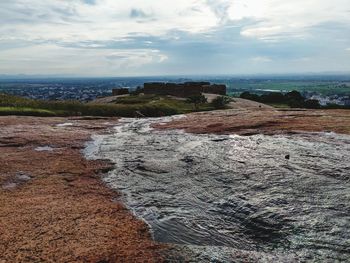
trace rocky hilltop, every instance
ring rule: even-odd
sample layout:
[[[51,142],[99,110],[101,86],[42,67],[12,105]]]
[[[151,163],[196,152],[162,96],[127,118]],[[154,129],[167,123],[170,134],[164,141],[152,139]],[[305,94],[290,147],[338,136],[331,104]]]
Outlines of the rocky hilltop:
[[[113,183],[113,191],[101,181],[101,176],[116,166],[109,161],[86,160],[82,153],[86,143],[93,135],[106,133],[121,121],[115,118],[59,118],[53,117],[47,118],[6,116],[0,118],[0,208],[0,262],[161,262],[170,257],[174,258],[174,262],[185,261],[183,250],[171,255],[172,247],[154,241],[149,228],[145,222],[138,219],[128,210],[120,198],[119,185],[124,176],[114,174],[119,181]],[[242,135],[263,134],[268,135],[319,132],[350,134],[350,111],[342,110],[278,110],[256,103],[250,103],[244,100],[237,100],[232,109],[188,114],[179,118],[175,117],[169,122],[159,123],[161,119],[152,119],[152,127],[161,130],[181,129],[194,134],[238,134]],[[129,139],[139,151],[147,150],[150,143],[157,153],[168,148],[159,144],[141,124],[140,130],[134,129],[133,120],[128,119],[128,123],[120,129],[132,128],[129,130],[114,131],[105,150],[116,159],[113,150],[124,149],[113,146],[113,140]],[[142,162],[134,167],[133,163],[127,162],[139,174],[165,174],[169,166],[158,166],[161,156],[148,164]],[[190,157],[178,160],[186,171],[195,161]],[[133,153],[128,145],[122,143],[120,147],[125,147],[124,156],[128,162],[127,149]],[[137,130],[140,134],[139,142],[130,137]],[[158,137],[176,147],[170,137]],[[188,147],[197,147],[190,135]],[[262,255],[258,254],[248,260],[243,262],[253,262]],[[179,147],[179,154],[191,150]],[[177,138],[181,143],[184,138],[180,133]],[[157,239],[167,241],[166,234]],[[149,137],[149,145],[141,140]],[[222,138],[207,141],[222,142]],[[136,156],[135,163],[140,162],[140,157]],[[250,252],[244,251],[239,255],[245,255]],[[174,226],[164,224],[168,229]],[[193,253],[189,252],[187,256],[191,258]],[[239,165],[243,165],[244,160],[240,160]],[[125,180],[124,185],[132,182]],[[173,151],[168,156],[173,157]]]
[[[278,110],[271,107],[262,107],[259,105],[249,104],[249,108],[237,108],[229,110],[194,113],[188,114],[185,118],[177,119],[171,122],[163,124],[157,124],[153,126],[160,129],[183,129],[187,132],[196,133],[236,134],[246,135],[259,134],[265,134],[269,135],[276,134],[306,132],[332,132],[344,134],[350,134],[350,110],[315,110],[293,109],[282,109]]]

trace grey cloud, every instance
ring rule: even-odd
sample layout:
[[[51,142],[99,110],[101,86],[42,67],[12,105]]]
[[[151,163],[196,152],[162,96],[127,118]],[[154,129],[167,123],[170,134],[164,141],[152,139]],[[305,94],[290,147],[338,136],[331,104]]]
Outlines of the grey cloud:
[[[142,23],[147,23],[152,21],[156,21],[157,20],[154,15],[153,13],[148,13],[141,9],[136,8],[132,8],[129,15],[130,18],[135,20],[136,22],[141,24]]]
[[[131,9],[130,13],[130,17],[133,18],[148,18],[152,16],[153,15],[148,14],[141,9],[140,9],[135,8]]]
[[[228,20],[228,10],[231,4],[230,1],[224,1],[210,0],[206,0],[206,2],[211,9],[215,14],[222,22],[224,22]]]
[[[315,25],[305,30],[310,34],[305,38],[294,38],[292,32],[281,32],[269,36],[271,40],[278,39],[278,41],[265,41],[252,37],[246,37],[241,34],[242,30],[253,27],[267,21],[246,18],[238,21],[231,21],[225,18],[227,15],[228,1],[205,0],[217,17],[223,17],[220,24],[203,32],[191,33],[179,30],[168,30],[164,33],[153,35],[148,35],[137,29],[131,33],[121,36],[117,33],[99,37],[94,35],[95,31],[87,31],[89,38],[85,38],[65,30],[70,27],[57,27],[63,38],[55,38],[55,34],[51,40],[46,34],[36,35],[31,38],[23,35],[32,28],[33,24],[55,24],[74,25],[88,22],[79,17],[79,9],[83,4],[98,5],[104,1],[88,0],[62,1],[60,5],[55,1],[48,5],[47,1],[33,0],[30,5],[27,1],[0,1],[0,51],[5,53],[13,49],[19,49],[34,46],[41,50],[41,46],[59,47],[62,52],[76,52],[77,63],[85,60],[84,54],[97,54],[96,59],[102,58],[110,63],[115,63],[130,58],[136,66],[139,60],[147,61],[153,57],[155,62],[161,54],[169,58],[160,64],[149,62],[145,68],[140,67],[140,72],[148,72],[157,74],[210,73],[258,73],[259,70],[272,72],[277,71],[313,70],[315,68],[326,69],[334,65],[345,68],[350,68],[350,62],[349,51],[344,51],[350,47],[350,32],[347,22],[329,22]],[[157,18],[148,8],[141,9],[135,7],[127,11],[128,18],[118,16],[111,18],[112,22],[123,22],[125,18],[130,22],[146,23]],[[252,58],[270,58],[269,67],[259,67],[258,63],[252,65]],[[103,31],[105,24],[92,24],[96,21],[92,17],[89,26]],[[56,54],[47,52],[47,57],[41,60],[50,62]],[[29,68],[41,67],[45,72],[45,67],[33,61]],[[85,63],[78,64],[83,68],[76,70],[84,74]],[[194,5],[192,9],[201,12],[201,6]],[[16,54],[10,57],[9,61],[15,61]],[[101,72],[110,70],[106,67],[99,69]],[[304,62],[299,58],[311,58]],[[49,27],[55,32],[56,26]],[[151,53],[155,49],[160,53]],[[80,28],[86,28],[84,23]],[[23,25],[27,25],[25,32]]]

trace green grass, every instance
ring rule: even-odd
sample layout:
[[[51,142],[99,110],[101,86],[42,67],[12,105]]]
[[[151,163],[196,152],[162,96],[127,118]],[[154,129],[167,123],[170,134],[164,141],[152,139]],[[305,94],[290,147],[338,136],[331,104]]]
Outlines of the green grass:
[[[119,104],[142,104],[149,103],[151,102],[161,100],[159,99],[163,98],[157,95],[145,95],[141,96],[135,95],[130,95],[132,96],[121,97],[117,99],[114,103]]]
[[[199,104],[197,109],[195,109],[194,104],[190,103],[185,100],[174,99],[168,96],[150,95],[132,95],[127,97],[121,97],[112,103],[118,106],[124,106],[140,108],[147,107],[158,108],[162,110],[171,111],[176,111],[177,114],[187,113],[195,111],[203,111],[214,110],[213,106],[208,103]],[[159,112],[163,115],[172,115],[170,114],[164,114],[164,112]]]
[[[0,93],[0,115],[19,115],[42,116],[106,116],[110,117],[114,116],[127,117],[134,117],[139,115],[138,112],[147,117],[155,117],[186,113],[195,111],[193,105],[184,101],[177,100],[166,97],[152,96],[131,96],[123,99],[112,104],[88,104],[75,101],[48,101],[28,99]],[[213,110],[212,106],[207,103],[199,106],[197,110],[200,111]]]
[[[186,101],[179,100],[167,98],[161,98],[160,100],[151,102],[148,104],[155,105],[160,105],[165,106],[171,108],[177,109],[178,113],[187,113],[195,111],[207,111],[215,109],[208,103],[199,104],[197,109],[196,110],[193,104]]]
[[[1,116],[8,115],[14,115],[33,116],[39,116],[48,117],[57,116],[57,113],[53,111],[43,109],[39,109],[23,107],[0,107],[0,114]]]

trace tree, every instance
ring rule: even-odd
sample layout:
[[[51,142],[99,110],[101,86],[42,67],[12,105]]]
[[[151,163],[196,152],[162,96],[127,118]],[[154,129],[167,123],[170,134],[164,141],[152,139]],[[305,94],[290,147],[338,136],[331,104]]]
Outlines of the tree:
[[[321,106],[318,100],[310,99],[311,100],[306,100],[304,104],[304,107],[310,109],[317,109],[321,108]]]
[[[198,110],[198,105],[204,103],[208,102],[207,101],[207,99],[204,95],[200,94],[201,95],[195,95],[188,97],[187,101],[190,103],[193,103],[196,110]]]
[[[280,92],[269,92],[271,93],[261,95],[260,98],[260,102],[267,103],[281,103],[285,102],[285,96]]]
[[[211,103],[214,107],[214,108],[218,109],[222,109],[226,107],[226,105],[230,103],[232,101],[230,97],[226,96],[219,96],[215,98]]]
[[[293,90],[293,91],[286,93],[285,96],[286,99],[288,104],[291,108],[304,108],[305,103],[305,99],[300,93],[300,92]]]
[[[260,96],[255,94],[253,94],[247,91],[246,91],[242,93],[241,92],[240,98],[254,101],[260,102]]]
[[[300,92],[294,90],[285,94],[286,99],[290,101],[304,101],[304,97],[302,96]]]

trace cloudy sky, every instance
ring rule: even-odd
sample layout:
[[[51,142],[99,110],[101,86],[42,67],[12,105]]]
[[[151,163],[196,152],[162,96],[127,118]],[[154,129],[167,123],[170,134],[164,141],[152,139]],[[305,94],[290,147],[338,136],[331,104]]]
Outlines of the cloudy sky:
[[[350,0],[200,0],[35,0],[0,0],[0,74],[29,74],[83,76],[181,75],[200,74],[238,74],[326,72],[335,71],[350,72]]]

